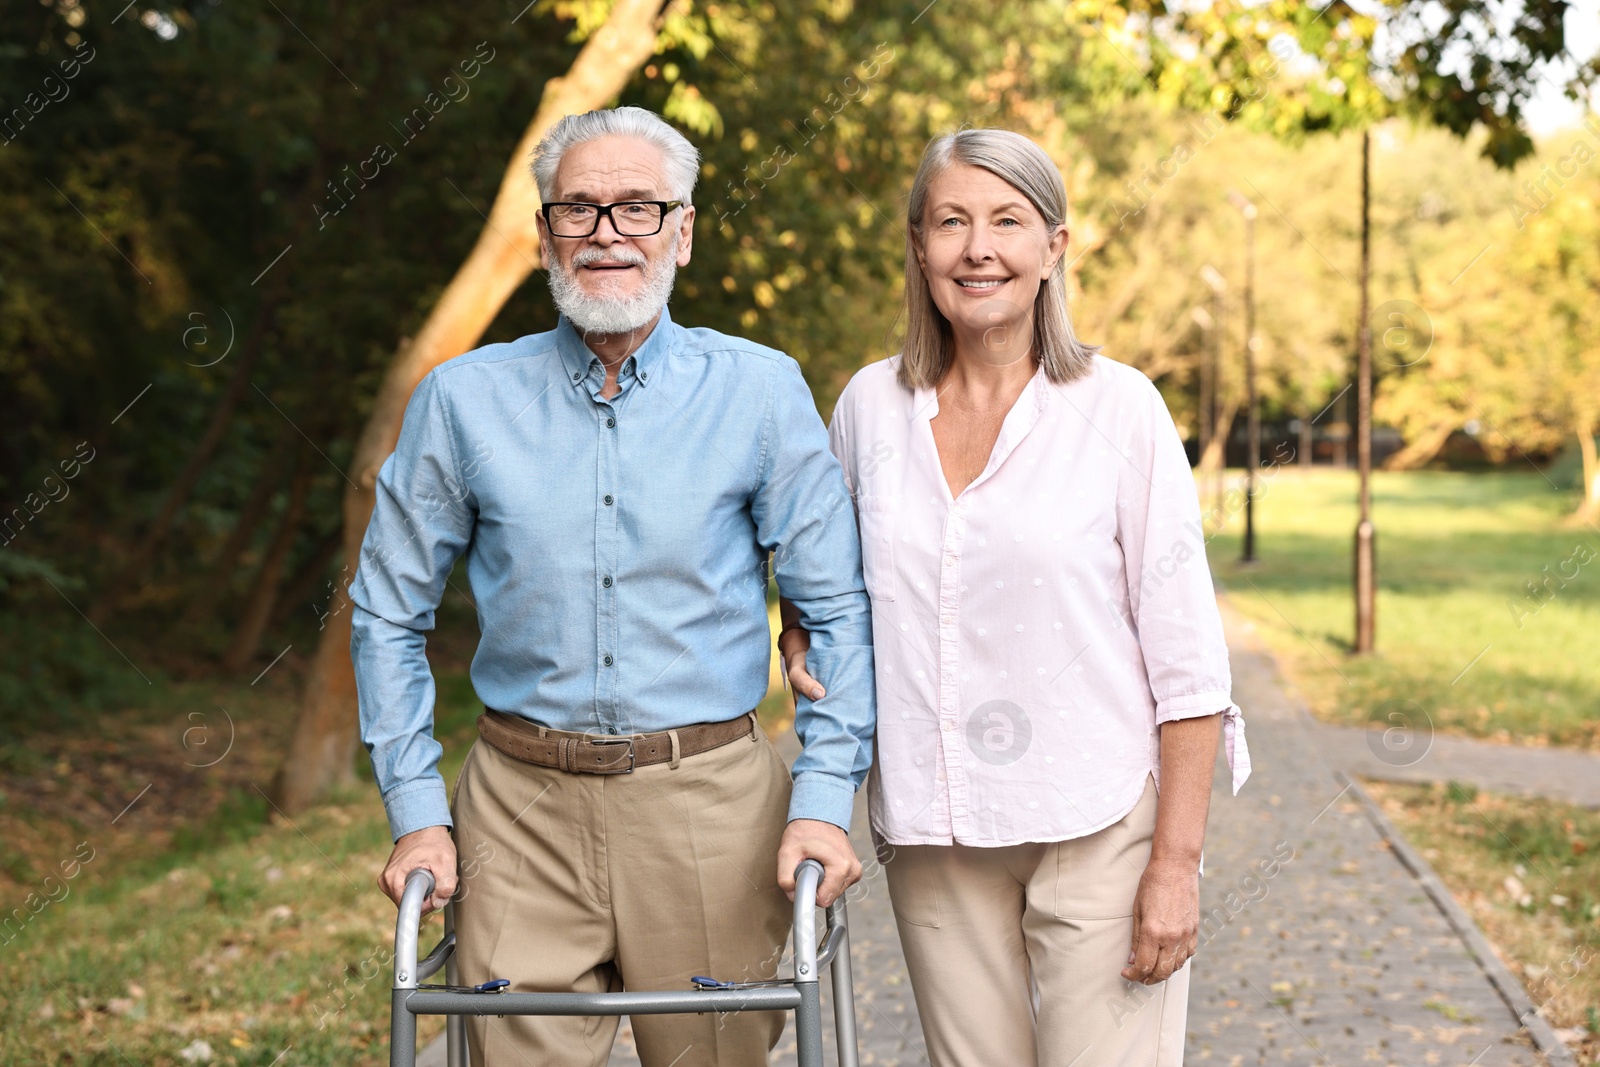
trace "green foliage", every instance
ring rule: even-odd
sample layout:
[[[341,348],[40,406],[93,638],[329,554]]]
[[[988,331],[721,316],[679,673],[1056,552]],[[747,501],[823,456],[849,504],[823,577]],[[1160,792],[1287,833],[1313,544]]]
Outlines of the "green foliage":
[[[83,442],[98,458],[0,554],[0,597],[51,593],[47,577],[89,615],[151,530],[159,509],[236,383],[243,397],[155,559],[101,637],[79,624],[82,649],[45,647],[63,637],[21,625],[3,700],[34,707],[57,685],[75,707],[105,706],[125,672],[104,644],[150,646],[144,669],[211,655],[225,639],[287,506],[294,447],[304,447],[316,471],[282,588],[296,599],[273,637],[308,645],[338,568],[319,553],[338,526],[351,453],[382,374],[479,235],[508,157],[541,98],[610,9],[600,0],[543,0],[519,15],[460,4],[407,12],[367,0],[352,5],[171,3],[121,16],[67,1],[0,0],[0,117],[54,84],[67,93],[3,132],[0,182],[0,510],[18,507]],[[1193,370],[1206,340],[1190,311],[1207,300],[1195,272],[1211,261],[1239,288],[1238,222],[1217,201],[1246,177],[1282,214],[1262,209],[1260,331],[1268,414],[1305,414],[1340,390],[1353,333],[1349,142],[1318,138],[1297,156],[1245,129],[1281,139],[1365,125],[1409,98],[1400,60],[1371,58],[1405,4],[1376,20],[1338,3],[1319,11],[1288,0],[1179,10],[1144,3],[958,0],[742,0],[672,5],[661,22],[657,53],[621,98],[668,114],[704,151],[694,262],[682,271],[673,309],[681,319],[773,344],[801,361],[824,414],[856,368],[896,351],[908,186],[927,139],[964,124],[1003,125],[1032,135],[1058,162],[1069,186],[1081,332],[1159,380],[1182,424],[1193,424]],[[1454,306],[1427,290],[1454,263],[1492,185],[1435,142],[1410,141],[1408,158],[1379,184],[1379,209],[1395,227],[1384,285],[1449,320]],[[1546,284],[1547,329],[1585,331],[1586,251],[1579,246],[1496,265],[1510,286],[1561,263],[1568,281]],[[1470,417],[1451,389],[1466,380],[1440,361],[1384,383],[1379,410],[1409,430],[1430,412]],[[485,342],[549,328],[555,313],[538,278],[507,302]],[[1515,437],[1556,418],[1550,387],[1515,393],[1529,421],[1488,406],[1500,379],[1464,392]],[[1533,56],[1550,48],[1549,11],[1536,6],[1507,39]],[[1576,198],[1540,215],[1539,241],[1584,220]],[[1412,221],[1389,188],[1449,202],[1450,212]],[[1497,325],[1464,318],[1461,331],[1440,331],[1438,358]],[[1572,343],[1532,381],[1556,382],[1583,352]],[[1508,85],[1537,68],[1505,59],[1480,74]],[[1184,146],[1176,178],[1150,182],[1150,167],[1172,164]],[[1425,53],[1401,53],[1410,70],[1429,70]],[[1490,107],[1480,125],[1521,114]],[[1195,123],[1229,127],[1200,141]]]
[[[1464,137],[1480,131],[1482,155],[1500,167],[1511,167],[1535,149],[1524,125],[1523,108],[1541,80],[1556,74],[1568,58],[1564,19],[1569,6],[1564,0],[1539,0],[1513,5],[1490,0],[1386,0],[1375,8],[1334,0],[1318,8],[1298,0],[1225,0],[1173,10],[1154,4],[1150,51],[1154,74],[1166,99],[1201,112],[1219,108],[1251,127],[1296,140],[1310,133],[1361,128],[1393,115],[1410,116]],[[1574,96],[1600,79],[1600,59],[1572,68],[1567,87]]]

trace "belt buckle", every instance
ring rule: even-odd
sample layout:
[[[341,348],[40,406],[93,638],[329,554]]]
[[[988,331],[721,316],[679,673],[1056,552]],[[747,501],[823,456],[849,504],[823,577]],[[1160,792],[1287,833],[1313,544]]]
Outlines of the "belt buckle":
[[[601,745],[627,745],[628,765],[623,768],[613,768],[597,769],[591,772],[598,774],[632,774],[636,768],[637,756],[634,737],[621,738],[604,738],[596,737],[590,739],[590,744]]]

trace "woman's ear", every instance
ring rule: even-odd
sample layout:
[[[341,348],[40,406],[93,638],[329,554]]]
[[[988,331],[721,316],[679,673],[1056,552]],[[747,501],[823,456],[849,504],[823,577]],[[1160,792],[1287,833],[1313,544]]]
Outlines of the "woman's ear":
[[[1055,228],[1050,237],[1047,246],[1047,252],[1044,260],[1041,280],[1047,280],[1064,254],[1069,244],[1069,232],[1064,224]]]

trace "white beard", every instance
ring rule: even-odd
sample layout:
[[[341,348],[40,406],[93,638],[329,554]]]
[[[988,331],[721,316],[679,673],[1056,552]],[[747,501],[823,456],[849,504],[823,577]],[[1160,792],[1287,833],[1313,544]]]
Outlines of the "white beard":
[[[675,282],[676,260],[682,236],[675,230],[670,245],[654,265],[641,253],[631,249],[604,250],[595,248],[582,249],[573,255],[571,270],[552,255],[549,260],[548,275],[549,290],[557,307],[580,331],[587,333],[621,334],[639,330],[653,320],[666,306]],[[631,297],[593,296],[584,291],[573,271],[586,263],[603,260],[633,263],[644,268],[644,285],[640,292]]]

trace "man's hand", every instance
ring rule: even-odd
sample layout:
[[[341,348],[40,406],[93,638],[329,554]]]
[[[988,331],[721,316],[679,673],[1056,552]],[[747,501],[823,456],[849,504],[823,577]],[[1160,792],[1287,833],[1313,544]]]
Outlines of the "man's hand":
[[[1166,981],[1194,955],[1198,947],[1199,890],[1197,869],[1184,865],[1163,866],[1152,862],[1144,871],[1136,893],[1133,910],[1134,928],[1128,964],[1120,973],[1127,981],[1150,985]]]
[[[824,876],[817,890],[817,905],[827,908],[849,887],[861,879],[863,869],[844,831],[834,824],[819,820],[797,819],[789,822],[782,838],[778,855],[778,884],[793,902],[796,888],[795,870],[804,859],[814,859],[823,865]]]
[[[429,869],[434,874],[435,884],[432,896],[424,902],[423,914],[444,907],[455,893],[457,886],[457,854],[449,829],[444,826],[433,826],[405,834],[397,840],[388,863],[378,878],[379,887],[398,907],[404,892],[406,879],[410,872],[420,867]]]

